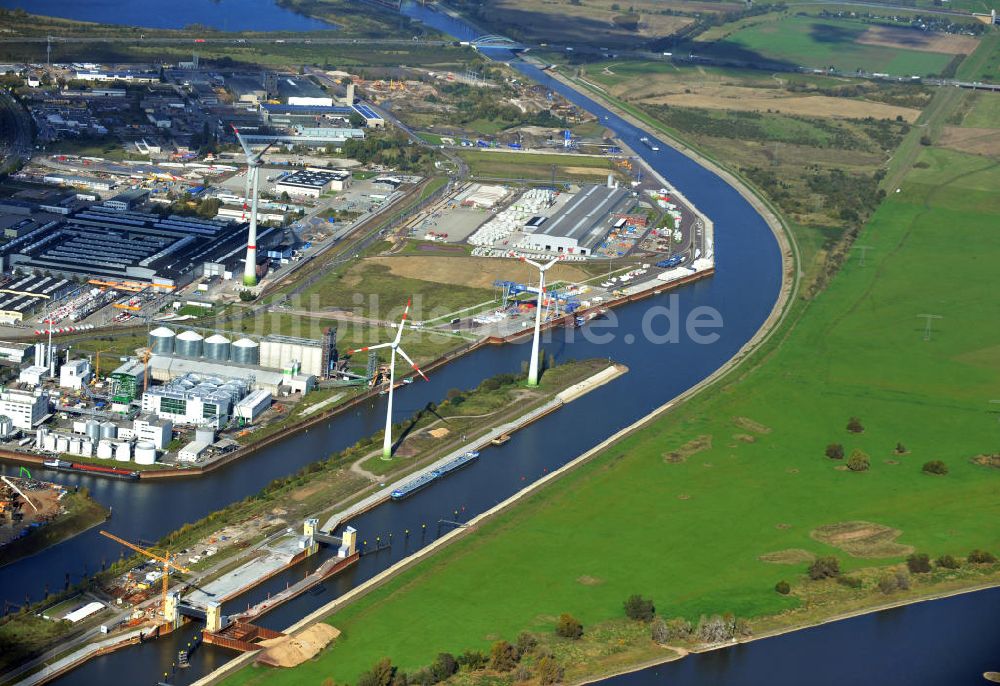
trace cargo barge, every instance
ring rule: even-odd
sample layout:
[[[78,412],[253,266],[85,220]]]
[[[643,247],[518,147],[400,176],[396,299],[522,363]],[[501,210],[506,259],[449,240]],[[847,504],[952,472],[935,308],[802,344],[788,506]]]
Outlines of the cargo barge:
[[[80,463],[71,462],[59,459],[46,459],[42,464],[46,467],[64,471],[98,475],[113,478],[129,480],[138,480],[140,477],[140,472],[132,470]]]
[[[638,139],[653,151],[658,153],[659,147],[654,143],[648,137],[644,136]]]
[[[443,465],[439,468],[423,474],[408,482],[391,492],[390,496],[391,500],[401,500],[425,487],[437,479],[465,466],[479,457],[479,451],[469,451]]]

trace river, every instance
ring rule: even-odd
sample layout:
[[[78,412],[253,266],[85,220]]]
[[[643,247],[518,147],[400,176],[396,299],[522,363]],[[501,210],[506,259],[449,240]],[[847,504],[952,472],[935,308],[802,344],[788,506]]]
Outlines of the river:
[[[598,116],[715,222],[717,274],[672,294],[623,307],[591,331],[553,330],[544,345],[558,359],[607,357],[626,364],[633,371],[521,431],[503,446],[486,449],[478,462],[402,502],[385,504],[351,522],[366,540],[394,535],[392,548],[363,556],[355,568],[327,583],[323,592],[301,596],[259,620],[262,625],[280,629],[382,570],[445,531],[439,520],[474,516],[700,381],[730,359],[757,331],[771,310],[780,288],[781,262],[778,246],[767,225],[739,193],[710,172],[663,144],[656,154],[638,142],[639,131],[598,104],[552,80],[531,66],[514,59],[511,65]],[[107,528],[128,539],[149,541],[254,492],[276,477],[284,476],[381,428],[385,400],[379,397],[365,407],[340,416],[201,479],[155,483],[120,482],[46,471],[42,477],[87,486],[98,500],[113,507],[114,515]],[[75,580],[117,557],[121,548],[92,531],[0,570],[0,594],[17,603],[28,593],[37,599],[44,587],[61,588],[65,571]],[[428,382],[404,386],[396,397],[397,418],[407,417],[430,401],[439,401],[450,388],[474,386],[487,375],[518,370],[529,353],[525,345],[483,348],[436,371]],[[153,683],[170,670],[177,651],[198,632],[192,624],[164,639],[99,658],[59,679],[60,684],[110,684],[123,674],[132,674],[131,683]],[[661,310],[665,305],[675,306],[682,318],[701,305],[714,307],[725,321],[714,344],[697,344],[682,335],[678,342],[655,341],[641,334],[645,326],[663,334],[666,323]],[[323,553],[226,605],[226,612],[236,611],[310,572],[328,553]],[[172,683],[187,684],[233,657],[231,652],[210,646],[200,648],[192,658],[192,667],[171,677]],[[438,12],[407,4],[403,12],[464,40],[474,36],[475,30]],[[753,652],[768,641],[738,649]],[[205,23],[197,12],[185,21]],[[597,332],[610,337],[609,341],[595,341]],[[949,607],[947,601],[923,607]]]

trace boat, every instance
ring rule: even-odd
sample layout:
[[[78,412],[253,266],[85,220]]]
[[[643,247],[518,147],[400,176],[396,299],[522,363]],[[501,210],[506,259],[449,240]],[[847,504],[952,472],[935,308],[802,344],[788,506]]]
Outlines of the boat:
[[[646,145],[653,151],[659,151],[659,147],[655,144],[647,137],[643,136],[639,140]]]
[[[76,463],[58,459],[50,459],[43,461],[43,466],[60,470],[74,472],[79,472],[102,475],[114,478],[136,480],[140,479],[140,472],[132,470],[81,463]]]
[[[72,465],[72,463],[63,460],[55,459],[48,459],[43,462],[43,466],[58,469],[69,469]]]
[[[425,473],[407,482],[390,493],[390,499],[395,500],[401,500],[430,484],[435,480],[465,466],[479,457],[479,451],[469,451],[447,462],[439,468]]]

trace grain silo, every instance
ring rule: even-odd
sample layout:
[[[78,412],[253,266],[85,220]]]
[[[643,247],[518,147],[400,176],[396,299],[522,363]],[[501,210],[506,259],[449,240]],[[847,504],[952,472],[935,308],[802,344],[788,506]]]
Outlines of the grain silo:
[[[107,420],[100,425],[100,439],[113,439],[117,437],[117,425]]]
[[[203,337],[199,334],[191,330],[187,330],[177,335],[175,342],[174,351],[176,355],[194,358],[201,357],[203,353]]]
[[[153,354],[166,355],[174,354],[175,341],[176,335],[171,329],[164,327],[159,327],[150,332],[149,337],[149,344]]]
[[[254,366],[259,365],[260,355],[260,351],[259,344],[252,340],[247,338],[241,338],[232,344],[231,361],[236,364]]]
[[[101,423],[95,419],[90,419],[86,421],[85,429],[85,433],[92,441],[97,442],[101,437]]]
[[[223,335],[216,333],[205,339],[204,344],[204,354],[206,358],[215,361],[228,361],[230,357],[231,341]]]

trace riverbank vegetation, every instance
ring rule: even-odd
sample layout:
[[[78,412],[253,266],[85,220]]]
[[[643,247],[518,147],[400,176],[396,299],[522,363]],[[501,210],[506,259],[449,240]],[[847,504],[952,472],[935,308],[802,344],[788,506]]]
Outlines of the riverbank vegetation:
[[[861,229],[857,244],[866,246],[866,258],[849,251],[820,297],[797,303],[785,325],[734,374],[433,556],[335,613],[328,621],[344,633],[317,661],[291,671],[245,668],[225,684],[290,684],[302,679],[357,683],[385,656],[402,672],[421,672],[442,652],[490,654],[496,640],[514,641],[522,631],[550,637],[566,612],[585,627],[580,641],[564,640],[553,659],[571,681],[672,654],[652,641],[649,629],[623,617],[622,600],[636,593],[652,600],[657,616],[698,624],[700,616],[744,617],[755,635],[811,624],[843,614],[999,581],[1000,567],[995,563],[1000,507],[994,496],[1000,474],[991,458],[996,421],[987,401],[1000,379],[996,342],[1000,336],[1000,316],[992,291],[1000,243],[994,228],[1000,218],[1000,172],[991,156],[969,154],[939,146],[940,124],[968,94],[949,94],[925,121],[931,144],[914,147],[913,163]],[[542,678],[542,669],[532,666],[514,678],[483,671],[483,684]],[[962,264],[961,275],[946,282],[930,277],[944,264]],[[627,556],[595,554],[609,541]],[[947,465],[947,475],[923,471],[934,460]],[[941,240],[944,226],[961,227],[955,240]],[[939,314],[928,334],[922,314]],[[460,671],[454,683],[479,682]],[[397,631],[399,626],[421,626],[419,633]],[[592,639],[592,654],[579,650]]]
[[[111,515],[109,510],[91,498],[88,489],[84,488],[74,492],[69,490],[60,502],[64,512],[42,526],[32,529],[28,535],[10,542],[0,547],[0,566],[10,564],[24,557],[30,556],[70,538],[106,520]]]

